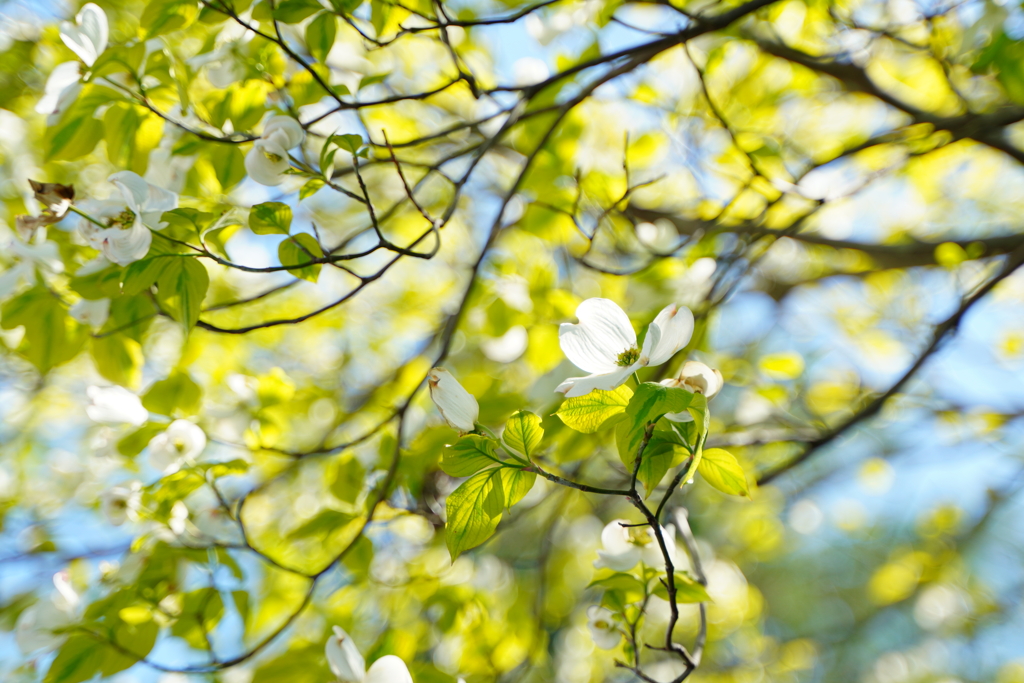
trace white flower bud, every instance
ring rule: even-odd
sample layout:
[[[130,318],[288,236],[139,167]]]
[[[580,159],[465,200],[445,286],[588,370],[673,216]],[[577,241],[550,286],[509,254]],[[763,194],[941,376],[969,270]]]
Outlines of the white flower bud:
[[[475,398],[446,370],[442,368],[433,368],[428,375],[428,384],[431,398],[446,421],[450,426],[462,432],[469,432],[474,430],[479,414],[479,406]]]
[[[333,626],[334,635],[328,639],[326,646],[326,655],[331,670],[341,683],[363,683],[366,675],[365,660],[348,634],[338,626]]]
[[[698,361],[687,361],[683,366],[677,378],[662,380],[660,384],[671,387],[682,388],[693,393],[703,394],[709,402],[724,387],[724,379],[720,371]],[[666,419],[677,422],[688,422],[693,420],[692,416],[686,411],[685,412],[665,414]]]

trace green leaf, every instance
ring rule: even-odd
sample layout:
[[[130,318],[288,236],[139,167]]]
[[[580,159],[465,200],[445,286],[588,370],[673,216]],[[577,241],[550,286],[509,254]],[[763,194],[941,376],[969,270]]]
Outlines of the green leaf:
[[[128,623],[123,618],[113,631],[113,639],[122,649],[107,647],[103,648],[105,655],[99,672],[105,677],[111,676],[132,666],[145,656],[152,650],[159,632],[159,625],[151,619],[137,624]],[[125,651],[132,653],[128,655]]]
[[[137,295],[149,289],[157,280],[163,271],[171,262],[174,257],[164,256],[158,256],[133,262],[122,272],[122,291],[128,295]]]
[[[356,154],[363,145],[363,139],[358,134],[345,134],[343,135],[335,135],[331,136],[331,140],[341,148],[344,149],[352,154]]]
[[[655,422],[667,413],[677,413],[686,410],[693,400],[694,394],[683,389],[666,387],[658,384],[641,383],[625,410],[625,427],[621,427],[624,439],[619,443],[620,457],[628,470],[632,470],[633,464],[648,425]]]
[[[115,383],[130,387],[137,387],[141,382],[144,359],[141,346],[138,342],[131,338],[121,334],[115,334],[103,337],[93,338],[92,343],[92,356],[98,372],[104,377]]]
[[[481,544],[493,534],[500,520],[506,500],[501,469],[493,468],[476,474],[461,485],[448,496],[446,503],[447,518],[446,527],[446,543],[453,562],[460,554]]]
[[[171,634],[183,638],[188,644],[197,649],[207,649],[207,643],[202,631],[210,632],[216,627],[224,613],[224,605],[219,591],[208,587],[188,592],[184,595],[180,615],[171,628]]]
[[[151,324],[156,314],[156,309],[150,297],[144,294],[140,294],[132,296],[120,296],[112,299],[109,319],[101,332],[108,333],[119,329],[118,333],[132,338],[141,343],[145,333]]]
[[[216,178],[220,185],[222,194],[228,192],[246,177],[246,171],[244,165],[244,156],[238,146],[232,145],[226,148],[222,147],[218,149],[216,154],[210,157]]]
[[[283,23],[290,24],[298,23],[319,11],[323,9],[319,2],[312,0],[286,0],[278,5],[273,11],[273,15],[275,19]]]
[[[340,500],[351,504],[355,503],[363,487],[365,475],[365,469],[360,461],[355,456],[350,456],[338,463],[335,475],[330,487],[331,493]]]
[[[707,593],[706,588],[684,572],[675,572],[676,602],[688,604],[706,602],[713,602]],[[668,601],[668,590],[664,584],[659,580],[652,593]]]
[[[306,182],[300,190],[299,195],[300,201],[305,199],[313,195],[320,189],[326,185],[325,181],[319,178],[314,178]]]
[[[167,424],[147,423],[120,439],[117,444],[117,448],[118,452],[127,457],[134,457],[147,447],[152,438],[158,434],[166,430]]]
[[[169,416],[177,414],[186,416],[198,414],[201,405],[202,389],[191,377],[186,371],[175,370],[165,379],[154,382],[142,397],[142,404],[148,410],[154,413]]]
[[[540,417],[528,411],[520,410],[512,415],[504,428],[501,438],[505,445],[520,455],[529,459],[536,452],[543,437],[544,431],[541,425]]]
[[[365,87],[383,82],[390,76],[390,72],[384,72],[384,73],[369,75],[361,78],[357,89],[360,90]]]
[[[209,286],[209,277],[206,269],[195,257],[168,257],[170,261],[157,278],[158,298],[163,308],[169,312],[171,316],[188,330],[195,326],[201,311],[201,305]]]
[[[626,604],[642,601],[646,594],[645,585],[641,580],[630,574],[621,572],[617,572],[612,575],[596,579],[589,584],[587,588],[599,588],[617,593],[620,604]]]
[[[371,0],[371,23],[378,37],[380,37],[386,27],[394,5],[384,0]]]
[[[93,300],[116,297],[121,293],[120,281],[122,268],[115,266],[106,268],[97,272],[82,276],[72,276],[69,281],[69,287],[86,299]]]
[[[536,481],[537,476],[535,472],[530,472],[520,468],[512,467],[506,467],[501,470],[502,484],[505,495],[505,508],[509,509],[529,493]]]
[[[712,486],[722,492],[731,495],[749,497],[749,488],[743,468],[732,454],[722,448],[711,448],[703,451],[703,456],[699,464],[698,469],[703,478]]]
[[[8,330],[24,325],[25,333],[17,351],[37,368],[44,375],[52,368],[71,360],[82,348],[88,336],[87,330],[71,319],[64,307],[52,292],[40,285],[28,290],[4,303],[0,311],[0,327]]]
[[[120,167],[129,167],[135,150],[135,135],[139,126],[140,118],[134,106],[128,103],[114,103],[107,110],[103,118],[105,134],[107,158],[114,165]]]
[[[464,477],[472,475],[484,468],[497,464],[499,460],[496,454],[494,442],[489,438],[478,435],[468,435],[459,439],[456,443],[446,447],[442,453],[441,469],[451,477]]]
[[[612,391],[595,390],[583,396],[566,399],[555,414],[569,427],[577,431],[588,434],[596,432],[607,419],[624,412],[633,394],[632,390],[624,385]]]
[[[357,517],[354,515],[331,509],[326,508],[288,534],[288,538],[294,540],[312,537],[325,537],[338,528],[347,524]]]
[[[307,233],[299,233],[281,242],[278,249],[278,253],[281,264],[287,268],[295,276],[312,282],[316,282],[322,267],[321,263],[310,263],[314,259],[323,258],[323,252],[314,237]]]
[[[143,12],[140,22],[140,26],[146,39],[172,32],[186,27],[192,23],[198,15],[198,3],[193,0],[154,0],[148,4]]]
[[[335,41],[337,29],[337,19],[332,13],[322,12],[307,25],[305,34],[307,48],[312,56],[320,62],[324,62]]]
[[[330,3],[336,12],[347,15],[350,15],[358,9],[362,4],[364,0],[330,0]]]
[[[648,498],[662,480],[669,469],[681,463],[689,456],[689,452],[679,441],[678,437],[672,432],[656,430],[644,451],[643,457],[638,472],[638,479],[643,485]]]
[[[266,202],[253,206],[250,211],[248,223],[250,228],[254,233],[262,235],[267,234],[289,234],[292,218],[292,208],[286,204],[279,202]]]
[[[70,638],[60,649],[56,657],[47,672],[44,683],[79,683],[91,679],[98,673],[103,662],[103,649],[98,641],[92,637],[81,635],[77,635]]]

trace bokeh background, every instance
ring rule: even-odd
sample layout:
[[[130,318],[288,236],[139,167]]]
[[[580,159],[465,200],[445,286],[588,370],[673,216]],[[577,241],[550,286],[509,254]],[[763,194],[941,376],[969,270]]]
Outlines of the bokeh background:
[[[370,658],[389,652],[407,659],[416,681],[630,681],[613,663],[620,653],[596,650],[585,623],[601,527],[633,513],[625,502],[538,483],[485,545],[451,564],[444,542],[444,497],[458,484],[437,468],[442,447],[456,438],[418,387],[438,355],[481,404],[481,421],[497,429],[520,407],[543,415],[550,468],[593,483],[625,480],[610,433],[577,435],[558,422],[556,384],[577,372],[558,349],[557,327],[589,296],[615,299],[642,329],[669,302],[687,305],[698,315],[695,339],[669,366],[643,371],[642,380],[668,377],[689,357],[721,369],[727,386],[712,404],[711,442],[733,451],[757,486],[750,500],[728,498],[699,480],[673,498],[687,509],[709,577],[709,645],[693,681],[1023,682],[1024,670],[1022,451],[1024,396],[1024,275],[1014,272],[1023,242],[1024,11],[1012,2],[800,1],[775,2],[605,79],[616,62],[599,56],[632,51],[735,7],[729,3],[558,1],[537,6],[472,0],[444,3],[455,23],[444,42],[436,30],[396,34],[427,19],[389,3],[317,5],[296,21],[282,22],[283,40],[318,66],[348,102],[370,102],[448,87],[436,96],[339,109],[279,47],[220,17],[203,16],[146,42],[154,68],[146,77],[150,106],[122,93],[91,101],[71,145],[54,143],[63,125],[34,110],[54,65],[72,59],[56,28],[79,9],[63,3],[8,0],[0,7],[0,240],[17,240],[14,216],[35,211],[28,178],[73,184],[81,200],[110,197],[109,173],[128,168],[181,195],[183,205],[235,217],[216,245],[230,261],[257,268],[278,265],[277,237],[246,228],[247,208],[270,199],[293,206],[295,229],[356,252],[375,244],[364,205],[326,187],[300,199],[301,177],[269,189],[245,177],[238,145],[202,139],[159,117],[154,108],[223,136],[254,130],[269,109],[286,110],[309,124],[306,153],[313,164],[326,134],[355,132],[374,144],[365,175],[374,204],[399,206],[382,225],[390,240],[407,244],[424,230],[424,220],[407,202],[382,138],[386,130],[424,206],[436,216],[452,210],[433,259],[405,259],[347,302],[304,322],[233,334],[222,331],[302,314],[340,299],[357,283],[352,274],[325,265],[315,282],[206,264],[212,278],[202,319],[214,327],[190,331],[159,315],[124,343],[125,363],[111,372],[98,337],[45,375],[24,358],[21,329],[3,330],[0,375],[0,679],[42,681],[54,655],[22,652],[12,632],[22,610],[53,592],[52,574],[65,569],[88,606],[120,593],[180,612],[182,602],[215,593],[223,605],[205,636],[184,617],[164,619],[149,660],[172,670],[245,654],[309,601],[280,636],[237,666],[202,674],[162,672],[142,662],[108,677],[113,681],[262,683],[332,681],[322,649],[331,624],[343,624]],[[396,486],[363,539],[310,589],[307,580],[251,553],[207,484],[163,476],[146,461],[145,442],[123,446],[133,427],[96,424],[86,416],[87,388],[118,383],[143,396],[153,383],[183,372],[201,388],[201,398],[167,416],[197,420],[210,440],[199,462],[230,502],[244,495],[247,540],[282,566],[317,572],[354,538],[348,522],[401,446]],[[75,300],[69,277],[96,254],[79,239],[74,216],[48,228],[65,271],[37,277]],[[515,106],[556,106],[584,93],[556,127],[546,114],[515,123],[485,154],[456,197],[452,185]],[[141,481],[152,504],[141,518],[113,527],[100,509],[104,490]],[[142,3],[104,1],[114,46],[147,39]],[[306,27],[322,10],[338,12],[337,35],[319,58],[308,49]],[[698,629],[696,607],[686,606],[678,637],[688,643]],[[666,681],[679,672],[651,651],[650,674]],[[374,272],[387,260],[378,252],[352,265],[358,275]],[[350,163],[337,161],[335,179],[354,189]],[[648,616],[652,634],[667,618],[662,604]],[[458,26],[484,17],[506,17],[501,23]],[[411,395],[401,423],[387,419]],[[0,260],[10,270],[19,258],[6,248]],[[240,306],[222,306],[273,290],[273,294]],[[348,515],[317,527],[326,510]]]

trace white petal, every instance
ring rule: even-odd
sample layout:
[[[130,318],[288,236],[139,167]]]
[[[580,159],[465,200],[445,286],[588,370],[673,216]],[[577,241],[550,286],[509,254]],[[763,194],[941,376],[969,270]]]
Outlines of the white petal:
[[[102,327],[108,319],[110,306],[110,298],[104,298],[96,300],[89,300],[83,299],[78,301],[69,308],[69,315],[75,320],[83,324],[88,325],[96,330]]]
[[[608,299],[592,298],[581,302],[576,311],[579,324],[562,323],[559,330],[559,342],[564,353],[576,366],[590,373],[607,373],[617,368],[620,353],[636,346],[636,335],[627,316],[617,304]]]
[[[604,374],[593,374],[585,377],[569,378],[562,382],[554,391],[564,393],[567,398],[585,395],[596,389],[608,391],[616,388],[625,382],[633,372],[643,366],[639,362],[624,368],[617,368],[612,372]]]
[[[40,99],[35,108],[38,113],[50,115],[60,115],[74,100],[81,89],[79,62],[65,62],[55,67],[46,82],[44,96]]]
[[[696,389],[709,400],[719,393],[724,385],[724,380],[720,371],[698,361],[687,361],[680,370],[679,379],[685,384]]]
[[[629,528],[622,525],[631,523],[624,519],[615,519],[608,523],[603,529],[601,535],[601,541],[604,549],[612,553],[622,553],[635,547],[629,541]]]
[[[405,662],[395,655],[385,655],[377,660],[370,666],[365,679],[365,683],[413,683],[411,675]]]
[[[149,191],[150,185],[139,175],[131,171],[121,171],[108,176],[108,181],[115,185],[121,193],[128,207],[135,213],[139,213],[143,211],[149,197]]]
[[[283,134],[285,142],[282,146],[287,150],[299,145],[304,140],[305,132],[299,123],[294,118],[287,116],[280,115],[269,118],[264,127],[263,138],[268,139],[273,135],[278,133]]]
[[[178,419],[171,423],[167,430],[155,436],[149,443],[149,459],[154,468],[166,474],[172,473],[178,470],[182,462],[192,460],[202,453],[207,441],[206,436],[201,428],[188,420]]]
[[[114,227],[102,230],[97,234],[97,238],[101,240],[101,250],[107,259],[119,265],[127,265],[142,258],[147,254],[152,241],[152,235],[149,229],[144,226],[139,215],[131,228],[126,230],[118,227]]]
[[[431,398],[448,424],[462,432],[468,432],[473,431],[479,416],[479,406],[475,398],[444,368],[433,368],[428,375],[428,385]]]
[[[334,635],[329,638],[325,646],[326,655],[332,673],[343,683],[362,683],[365,678],[365,661],[352,640],[345,631],[338,626],[333,626]]]
[[[627,551],[619,553],[614,553],[603,550],[598,550],[598,559],[594,564],[595,568],[609,568],[616,571],[628,571],[634,567],[640,560],[641,556],[641,552],[639,548],[633,547]]]
[[[659,365],[667,361],[687,344],[692,336],[694,328],[694,320],[692,312],[686,306],[678,307],[674,303],[664,308],[650,325],[647,335],[650,339],[655,327],[659,332],[658,336],[653,339],[650,345],[645,341],[643,354],[649,359],[649,365]]]
[[[63,21],[60,28],[60,35],[64,43],[88,65],[92,66],[98,57],[106,48],[108,40],[108,24],[106,16],[102,9],[92,3],[87,3],[76,17],[76,25]]]
[[[147,421],[149,415],[138,396],[120,386],[103,387],[91,386],[86,392],[91,404],[86,408],[88,416],[94,421],[101,423],[128,423],[138,426]]]
[[[285,178],[284,173],[289,167],[289,163],[286,150],[267,140],[257,140],[245,157],[245,167],[248,174],[254,181],[263,185],[274,186],[281,184]],[[267,157],[268,153],[278,157],[277,161]]]

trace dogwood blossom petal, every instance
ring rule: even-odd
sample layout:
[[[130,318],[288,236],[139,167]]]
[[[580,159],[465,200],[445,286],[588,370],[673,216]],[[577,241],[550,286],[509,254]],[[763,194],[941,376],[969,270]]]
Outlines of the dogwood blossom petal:
[[[86,3],[76,16],[76,23],[62,22],[60,29],[60,36],[64,43],[88,65],[92,66],[100,54],[106,49],[108,41],[108,23],[106,15],[102,9],[93,3]]]
[[[479,416],[479,405],[475,398],[445,369],[439,367],[431,370],[428,376],[428,385],[431,398],[441,414],[450,426],[462,432],[474,431],[476,422]]]
[[[281,184],[285,178],[284,174],[289,167],[287,150],[272,140],[259,139],[255,141],[245,158],[245,167],[248,174],[254,181],[263,185],[274,186]]]
[[[617,368],[610,372],[602,374],[593,374],[585,377],[567,378],[554,391],[564,393],[567,398],[571,398],[585,395],[596,389],[609,391],[618,387],[634,372],[644,366],[640,361],[626,367]]]
[[[103,298],[94,300],[81,299],[69,308],[69,315],[75,320],[83,324],[89,325],[92,329],[97,330],[103,326],[108,319],[110,306],[110,298]]]
[[[269,139],[273,136],[280,135],[279,142],[286,150],[291,149],[302,143],[305,137],[305,132],[299,123],[294,118],[287,116],[280,115],[269,118],[264,126],[263,138]]]
[[[109,182],[113,183],[121,192],[129,208],[137,214],[161,212],[172,210],[178,207],[178,196],[174,193],[149,183],[136,173],[129,171],[121,171],[108,177]]]
[[[659,365],[667,361],[687,344],[692,336],[694,328],[694,319],[690,309],[671,304],[661,311],[649,327],[641,355],[648,359],[649,365]]]
[[[110,488],[101,495],[100,508],[109,523],[115,526],[119,526],[132,517],[139,508],[141,500],[141,491],[137,481],[128,486],[118,486]]]
[[[138,396],[120,386],[101,387],[97,386],[91,386],[86,391],[90,404],[86,409],[87,414],[93,421],[106,424],[129,423],[138,426],[144,423],[148,419],[149,413],[143,406]]]
[[[332,673],[343,683],[363,683],[366,676],[365,660],[352,640],[340,626],[333,626],[334,635],[329,638],[326,645],[326,656]]]
[[[55,116],[59,116],[76,98],[82,86],[80,82],[80,66],[78,62],[72,61],[57,65],[52,71],[46,82],[43,96],[37,103],[35,109],[38,113]]]
[[[149,443],[149,459],[154,468],[166,474],[170,474],[179,469],[182,462],[192,460],[202,452],[206,445],[207,439],[205,434],[201,428],[188,420],[178,419],[171,423],[167,430],[153,437]]]
[[[141,216],[137,216],[131,228],[123,229],[117,226],[100,230],[93,234],[90,242],[101,250],[107,259],[119,265],[127,265],[142,258],[147,254],[152,241],[152,235],[149,229],[142,224]]]
[[[618,368],[619,357],[623,352],[636,347],[636,336],[628,317],[622,309],[610,299],[592,298],[582,302],[575,311],[579,324],[563,323],[559,329],[559,340],[562,350],[572,363],[589,373],[608,373]]]
[[[367,670],[364,683],[414,683],[406,664],[402,659],[394,655],[385,655],[376,660]]]

